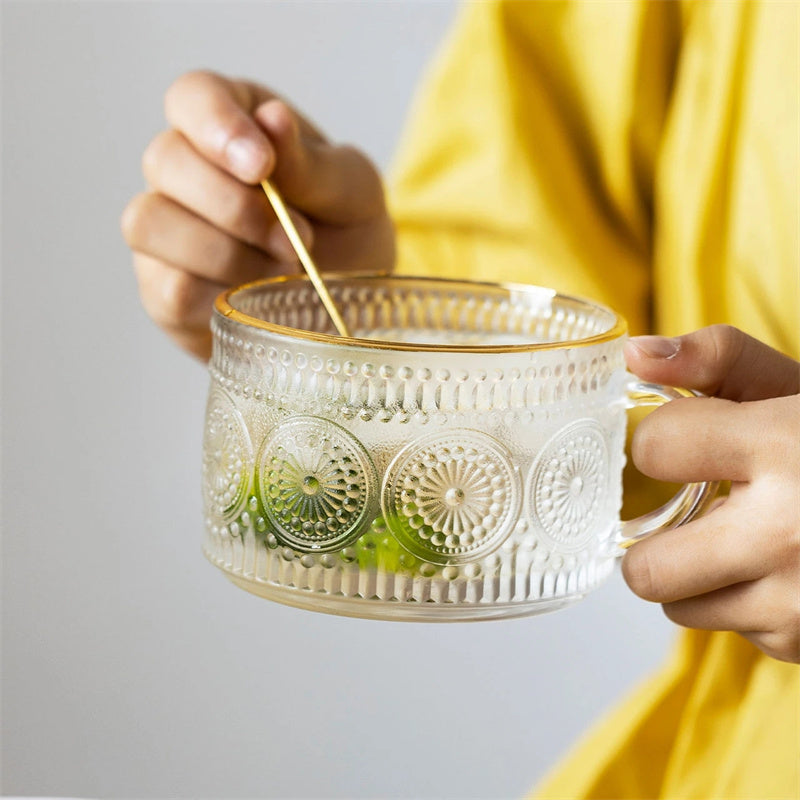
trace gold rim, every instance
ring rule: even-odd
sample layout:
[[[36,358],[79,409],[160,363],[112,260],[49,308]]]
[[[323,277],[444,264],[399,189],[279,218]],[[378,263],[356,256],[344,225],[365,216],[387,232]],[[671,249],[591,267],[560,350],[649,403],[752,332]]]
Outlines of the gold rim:
[[[580,297],[562,294],[552,290],[552,300],[562,299],[567,302],[603,311],[612,317],[613,323],[608,331],[588,337],[560,342],[530,343],[497,345],[421,344],[340,336],[303,330],[268,322],[235,309],[230,302],[231,295],[263,286],[285,283],[310,283],[308,276],[300,274],[262,279],[228,289],[216,298],[214,309],[221,316],[246,326],[293,338],[334,345],[382,350],[424,352],[497,353],[525,352],[591,346],[621,338],[627,331],[627,323],[623,317],[605,305]],[[551,291],[543,287],[513,283],[460,280],[442,278],[378,274],[350,273],[326,273],[325,280],[329,285],[338,281],[367,284],[380,282],[397,283],[409,288],[428,288],[436,286],[452,289],[480,288],[527,294]]]

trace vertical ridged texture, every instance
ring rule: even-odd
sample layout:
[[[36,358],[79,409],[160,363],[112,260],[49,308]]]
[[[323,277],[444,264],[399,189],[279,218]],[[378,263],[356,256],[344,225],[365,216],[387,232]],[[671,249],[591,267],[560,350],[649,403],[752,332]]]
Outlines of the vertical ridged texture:
[[[205,554],[222,570],[255,590],[267,586],[285,594],[348,599],[367,608],[370,602],[466,608],[505,604],[526,608],[584,594],[605,578],[612,568],[609,543],[618,528],[625,421],[622,331],[587,345],[578,339],[605,333],[616,321],[606,309],[539,290],[509,293],[501,288],[415,281],[350,279],[330,286],[350,330],[386,340],[472,344],[562,343],[558,348],[496,352],[388,349],[326,341],[251,326],[217,313],[213,321],[214,345],[204,447],[203,480],[206,523]],[[284,281],[237,291],[229,298],[238,311],[291,329],[328,332],[329,321],[312,288],[301,281]]]

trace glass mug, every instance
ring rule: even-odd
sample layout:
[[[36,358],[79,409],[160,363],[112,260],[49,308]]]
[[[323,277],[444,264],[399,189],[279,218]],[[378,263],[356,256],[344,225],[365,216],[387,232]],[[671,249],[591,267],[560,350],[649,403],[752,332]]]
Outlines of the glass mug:
[[[662,508],[631,521],[620,521],[627,408],[660,404],[691,392],[641,382],[626,372],[623,358],[626,324],[616,313],[598,304],[540,287],[405,277],[329,275],[326,283],[354,338],[339,338],[306,276],[269,279],[231,290],[218,297],[212,322],[213,348],[203,450],[204,554],[237,585],[262,597],[311,610],[376,619],[457,621],[524,616],[552,610],[578,600],[606,579],[628,542],[688,522],[715,493],[713,483],[687,484]]]

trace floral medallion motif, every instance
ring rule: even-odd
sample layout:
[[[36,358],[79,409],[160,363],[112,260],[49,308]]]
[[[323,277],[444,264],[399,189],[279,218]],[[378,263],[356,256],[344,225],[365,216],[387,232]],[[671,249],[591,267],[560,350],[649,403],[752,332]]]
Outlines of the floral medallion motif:
[[[306,415],[293,417],[277,425],[263,443],[258,466],[258,487],[261,500],[270,523],[281,540],[300,551],[328,552],[339,549],[360,536],[376,514],[378,478],[372,461],[362,444],[344,428],[321,418]]]
[[[203,444],[202,484],[206,510],[209,515],[221,521],[228,521],[235,518],[241,511],[246,500],[252,469],[252,444],[244,422],[232,399],[222,390],[215,386],[209,395]]]
[[[443,434],[437,433],[411,443],[398,454],[390,466],[383,485],[382,503],[385,520],[397,539],[412,554],[435,564],[460,564],[480,558],[501,544],[517,520],[521,504],[521,492],[518,475],[507,448],[491,437],[475,430],[462,429]]]
[[[609,471],[607,445],[602,429],[593,419],[583,419],[569,425],[555,435],[545,446],[532,466],[527,481],[529,511],[549,539],[562,549],[572,550],[582,547],[595,532],[595,524],[603,508],[603,501],[608,488]]]

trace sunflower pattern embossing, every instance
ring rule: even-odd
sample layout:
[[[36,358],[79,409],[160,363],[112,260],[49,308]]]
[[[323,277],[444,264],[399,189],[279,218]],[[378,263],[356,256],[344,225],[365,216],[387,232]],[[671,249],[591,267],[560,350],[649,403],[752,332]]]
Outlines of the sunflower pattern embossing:
[[[517,520],[521,503],[521,491],[517,472],[507,449],[492,437],[477,431],[464,429],[445,434],[434,434],[411,443],[398,454],[387,472],[382,493],[384,518],[397,539],[412,554],[435,564],[460,564],[480,558],[501,544]]]
[[[549,539],[561,549],[572,550],[582,547],[595,533],[595,525],[602,512],[603,502],[608,486],[608,454],[606,442],[602,429],[594,420],[584,419],[570,424],[559,432],[546,444],[531,469],[527,483],[530,512]]]
[[[215,388],[209,396],[203,442],[202,485],[206,512],[217,521],[226,522],[237,517],[245,503],[252,470],[252,444],[244,422],[233,401],[222,389]]]
[[[314,416],[297,416],[289,419],[275,427],[263,443],[259,460],[258,483],[260,498],[269,521],[277,536],[285,543],[302,552],[327,552],[340,549],[360,536],[376,514],[378,477],[372,461],[362,444],[349,432],[332,422]]]

